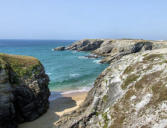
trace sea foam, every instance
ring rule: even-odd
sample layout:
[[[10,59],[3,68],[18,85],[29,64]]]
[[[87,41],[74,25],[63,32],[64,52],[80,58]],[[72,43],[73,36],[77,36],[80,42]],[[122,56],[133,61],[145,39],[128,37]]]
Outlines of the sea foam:
[[[80,76],[80,74],[76,73],[72,73],[69,75],[71,78],[75,78]]]
[[[100,61],[102,60],[93,60],[94,63],[99,64],[100,64]]]
[[[78,59],[89,59],[87,57],[83,56],[78,56]]]
[[[68,94],[82,92],[87,92],[93,87],[82,87],[80,88],[79,88],[75,90],[71,90],[63,92],[61,93],[64,94]]]

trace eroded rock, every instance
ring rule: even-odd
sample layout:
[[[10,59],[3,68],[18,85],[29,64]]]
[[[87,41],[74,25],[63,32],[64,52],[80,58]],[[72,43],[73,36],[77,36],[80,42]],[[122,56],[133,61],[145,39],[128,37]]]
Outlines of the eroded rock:
[[[71,45],[66,47],[65,49],[69,50],[86,51],[90,51],[94,54],[99,55],[97,56],[101,56],[105,57],[99,62],[102,63],[110,63],[116,60],[118,60],[122,57],[129,54],[146,51],[146,50],[150,50],[162,48],[167,48],[167,41],[160,41],[144,40],[126,39],[116,39],[118,40],[110,39],[84,39],[86,40],[81,40],[76,42]]]
[[[101,74],[96,80],[93,87],[89,93],[85,101],[81,107],[73,112],[64,116],[60,118],[55,127],[58,128],[107,128],[123,128],[146,127],[166,127],[167,125],[166,113],[167,109],[167,85],[166,81],[167,77],[167,49],[158,49],[156,50],[148,51],[127,55],[111,63],[109,67],[104,70]]]
[[[37,118],[47,111],[49,104],[48,98],[50,94],[48,87],[49,78],[48,77],[45,73],[44,69],[41,63],[36,59],[32,57],[21,56],[2,54],[0,54],[0,128],[16,128],[18,123],[21,123],[27,121],[31,121]]]
[[[65,49],[70,50],[85,51],[91,51],[95,50],[100,47],[104,40],[100,39],[84,39],[86,40],[81,40],[74,43],[70,46],[69,46]]]

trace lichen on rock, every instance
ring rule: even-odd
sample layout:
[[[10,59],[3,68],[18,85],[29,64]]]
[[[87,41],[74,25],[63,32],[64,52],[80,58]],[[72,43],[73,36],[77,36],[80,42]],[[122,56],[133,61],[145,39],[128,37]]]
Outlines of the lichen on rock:
[[[167,49],[166,48],[149,51],[149,50],[144,52],[136,53],[124,56],[119,59],[112,62],[109,67],[106,68],[96,80],[93,87],[89,93],[85,101],[81,107],[75,111],[70,114],[64,116],[60,118],[55,127],[58,128],[78,128],[82,127],[87,128],[124,128],[147,127],[165,127],[167,120],[167,112],[166,114],[167,106],[167,60]]]

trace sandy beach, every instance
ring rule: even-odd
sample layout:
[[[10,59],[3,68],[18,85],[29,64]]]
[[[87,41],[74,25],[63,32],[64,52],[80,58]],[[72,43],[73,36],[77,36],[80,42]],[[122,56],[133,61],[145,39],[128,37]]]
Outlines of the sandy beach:
[[[27,122],[19,125],[19,128],[52,128],[58,119],[64,114],[72,111],[76,109],[82,104],[85,99],[87,95],[87,92],[75,92],[77,93],[62,94],[61,96],[54,100],[50,101],[50,106],[47,112],[43,115],[37,119],[31,122]]]

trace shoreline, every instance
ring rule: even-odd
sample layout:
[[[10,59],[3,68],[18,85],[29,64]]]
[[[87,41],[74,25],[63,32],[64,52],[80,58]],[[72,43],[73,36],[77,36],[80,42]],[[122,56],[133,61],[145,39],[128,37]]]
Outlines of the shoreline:
[[[88,91],[84,91],[80,92],[74,92],[65,94],[56,92],[53,93],[58,94],[55,98],[54,96],[55,99],[51,99],[49,108],[47,112],[37,119],[31,122],[26,122],[22,124],[19,125],[19,128],[50,128],[54,127],[55,124],[62,115],[69,113],[73,111],[79,107],[84,101],[88,93]]]

